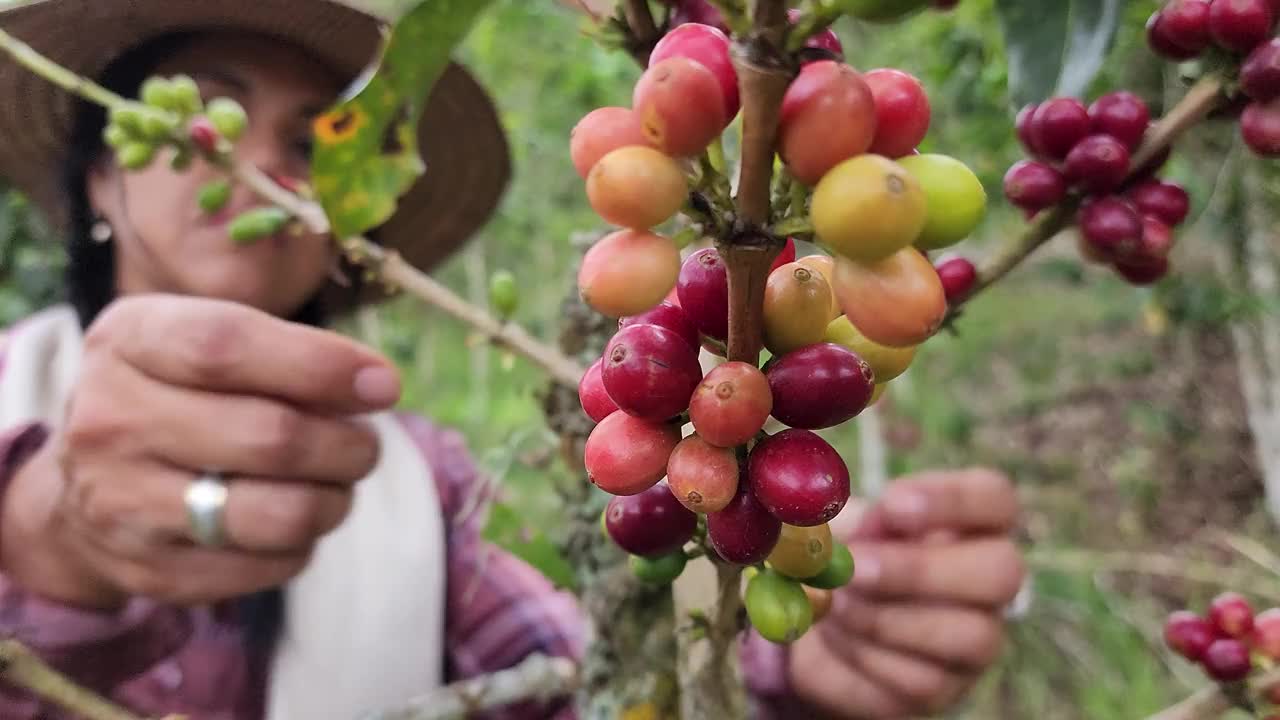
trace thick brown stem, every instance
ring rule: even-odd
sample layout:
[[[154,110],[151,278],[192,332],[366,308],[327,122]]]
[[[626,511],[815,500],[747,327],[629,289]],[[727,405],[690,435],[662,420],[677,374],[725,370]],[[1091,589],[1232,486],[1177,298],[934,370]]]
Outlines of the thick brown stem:
[[[1203,78],[1189,90],[1179,103],[1150,130],[1142,146],[1133,157],[1131,178],[1140,176],[1150,163],[1173,144],[1180,136],[1207,116],[1216,108],[1222,98],[1223,80],[1214,74]],[[1057,206],[1047,211],[1019,237],[987,260],[979,271],[977,282],[968,295],[952,303],[949,314],[953,316],[962,305],[984,289],[1005,276],[1036,250],[1073,222],[1080,200],[1077,196],[1073,196]]]
[[[735,201],[740,219],[755,226],[765,226],[770,220],[770,192],[781,103],[793,73],[763,36],[757,36],[752,39],[735,43],[733,57],[741,89],[743,134],[740,177]]]
[[[742,102],[741,166],[735,203],[738,216],[729,236],[718,238],[717,247],[727,267],[729,296],[727,359],[757,365],[762,342],[764,288],[771,265],[782,246],[782,241],[765,230],[772,219],[771,188],[781,103],[794,71],[781,47],[787,23],[785,2],[781,0],[756,0],[751,36],[735,40],[732,58],[738,73]],[[742,630],[741,567],[715,560],[715,601],[706,614],[705,641],[691,644],[685,650],[684,663],[691,669],[682,684],[682,713],[685,720],[745,716],[745,698],[733,654],[734,642]]]
[[[647,39],[656,36],[657,28],[649,6],[648,0],[626,0],[624,10],[629,26],[638,39]]]
[[[731,241],[720,244],[718,248],[728,270],[729,304],[729,320],[727,358],[732,361],[739,361],[757,365],[763,343],[762,333],[764,289],[770,267],[781,246],[775,243],[737,244]]]

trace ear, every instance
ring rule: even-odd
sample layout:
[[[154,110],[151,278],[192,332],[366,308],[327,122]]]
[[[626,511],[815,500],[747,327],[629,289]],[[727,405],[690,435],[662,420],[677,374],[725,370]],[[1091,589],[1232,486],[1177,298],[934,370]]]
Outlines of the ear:
[[[104,151],[88,168],[85,179],[87,198],[90,208],[99,215],[108,216],[117,214],[120,210],[120,193],[117,186],[121,179],[119,167],[114,160],[114,154]]]

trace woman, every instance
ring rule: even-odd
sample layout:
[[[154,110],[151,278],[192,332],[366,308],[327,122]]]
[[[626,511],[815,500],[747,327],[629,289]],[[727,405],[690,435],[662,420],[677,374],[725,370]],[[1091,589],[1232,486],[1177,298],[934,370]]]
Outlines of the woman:
[[[150,717],[181,712],[194,719],[347,720],[457,679],[508,667],[534,651],[577,658],[584,647],[579,609],[526,564],[480,541],[478,518],[461,513],[477,486],[476,470],[457,434],[395,409],[400,387],[391,362],[324,327],[333,317],[378,296],[372,289],[333,280],[339,261],[326,238],[280,235],[238,248],[225,237],[228,219],[259,201],[238,189],[225,211],[207,218],[197,210],[196,192],[215,172],[199,163],[179,174],[161,157],[142,172],[123,173],[102,146],[103,112],[78,102],[4,59],[0,64],[0,173],[35,200],[68,238],[68,301],[21,322],[0,341],[0,631],[15,636],[78,681]],[[1004,479],[977,472],[901,482],[861,525],[859,578],[828,621],[789,651],[752,638],[743,647],[747,681],[763,712],[773,708],[786,717],[890,717],[952,705],[993,659],[1000,640],[999,612],[1017,587],[1022,572],[1008,535],[1016,509]],[[306,178],[311,118],[342,92],[377,52],[380,26],[376,18],[325,0],[37,0],[0,10],[0,27],[74,70],[130,96],[150,74],[189,74],[207,96],[231,96],[247,108],[251,123],[236,152],[275,176]],[[506,144],[490,101],[462,67],[452,66],[439,83],[419,129],[428,170],[375,237],[427,271],[456,249],[490,216],[508,177]],[[64,717],[19,689],[0,686],[0,716],[8,720]],[[492,717],[535,718],[568,715],[562,704],[506,707]]]

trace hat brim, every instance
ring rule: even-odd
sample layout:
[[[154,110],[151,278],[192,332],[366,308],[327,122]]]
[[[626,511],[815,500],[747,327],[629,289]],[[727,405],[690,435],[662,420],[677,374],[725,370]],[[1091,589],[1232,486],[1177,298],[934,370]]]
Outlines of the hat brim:
[[[141,42],[173,32],[230,29],[275,36],[306,49],[348,79],[355,79],[367,68],[381,46],[382,19],[328,0],[61,0],[31,0],[0,10],[0,28],[81,76],[96,77],[119,55]],[[512,173],[509,148],[495,105],[476,79],[460,65],[452,62],[434,86],[419,126],[419,148],[427,170],[401,199],[396,212],[376,233],[380,244],[395,250],[418,269],[431,270],[461,246],[485,224],[496,209]],[[71,95],[5,57],[0,57],[0,174],[42,208],[54,229],[65,230],[68,224],[66,193],[60,184],[74,117],[75,102]],[[345,305],[379,299],[386,295],[380,286],[365,286],[358,297],[338,287],[333,301]]]

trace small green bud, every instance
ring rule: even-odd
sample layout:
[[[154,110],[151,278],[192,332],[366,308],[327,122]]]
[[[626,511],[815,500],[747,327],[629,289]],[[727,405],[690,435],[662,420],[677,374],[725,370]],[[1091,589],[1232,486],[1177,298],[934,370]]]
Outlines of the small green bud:
[[[185,116],[195,115],[202,109],[203,103],[197,83],[188,75],[176,75],[171,80],[171,87],[174,95],[175,109]]]
[[[104,128],[103,135],[103,139],[106,145],[114,149],[118,149],[128,142],[130,138],[128,133],[121,127],[117,124],[111,123]]]
[[[749,581],[743,598],[750,622],[761,636],[775,643],[790,643],[804,635],[813,624],[813,608],[800,583],[785,577],[771,570],[767,570],[758,574]]]
[[[518,289],[513,273],[504,270],[493,273],[490,284],[490,303],[501,317],[508,318],[514,313],[518,305]]]
[[[206,110],[206,116],[222,136],[233,142],[239,139],[247,126],[248,120],[246,112],[240,104],[234,100],[225,97],[214,99],[208,103]]]
[[[802,580],[803,584],[816,588],[832,590],[842,587],[850,581],[854,574],[855,563],[851,551],[844,543],[834,543],[832,557],[824,569],[815,576]]]
[[[272,235],[280,231],[291,219],[289,214],[281,208],[275,207],[266,207],[246,211],[231,221],[229,228],[229,234],[234,243],[247,244]]]
[[[152,112],[144,115],[142,119],[143,128],[142,137],[158,142],[170,139],[178,128],[178,122],[172,114],[165,112]]]
[[[129,170],[140,170],[150,164],[154,157],[156,147],[146,142],[130,141],[123,145],[117,152],[118,161],[121,166]]]
[[[658,557],[650,558],[633,555],[629,557],[629,565],[634,575],[644,583],[654,585],[668,585],[675,581],[682,573],[687,563],[687,557],[682,550]]]
[[[141,85],[140,96],[141,100],[146,104],[159,109],[168,110],[176,109],[175,94],[169,81],[161,77],[150,77]]]
[[[202,186],[198,193],[198,203],[201,209],[206,213],[212,214],[217,212],[225,206],[231,195],[231,185],[229,181],[224,179],[217,179],[209,182]]]
[[[144,115],[141,106],[130,104],[113,108],[110,114],[110,123],[120,127],[130,135],[136,137],[143,135],[143,121]]]

